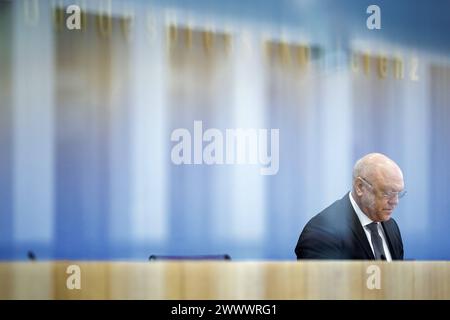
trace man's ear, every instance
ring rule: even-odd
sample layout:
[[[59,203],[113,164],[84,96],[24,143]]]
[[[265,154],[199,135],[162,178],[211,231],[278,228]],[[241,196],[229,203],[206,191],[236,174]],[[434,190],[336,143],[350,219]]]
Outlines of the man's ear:
[[[355,179],[354,184],[354,188],[356,193],[358,197],[361,197],[363,193],[362,188],[362,181],[361,183],[360,179]]]

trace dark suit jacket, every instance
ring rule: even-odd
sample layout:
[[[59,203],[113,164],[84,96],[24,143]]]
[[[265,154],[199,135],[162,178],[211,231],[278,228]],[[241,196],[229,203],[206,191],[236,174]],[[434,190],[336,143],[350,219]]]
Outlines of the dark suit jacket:
[[[298,259],[348,259],[371,260],[375,259],[366,235],[356,213],[351,204],[348,193],[343,198],[337,201],[312,218],[305,226],[299,238],[295,251]],[[385,233],[388,246],[393,260],[403,260],[403,245],[400,231],[396,222],[392,219],[381,223]]]

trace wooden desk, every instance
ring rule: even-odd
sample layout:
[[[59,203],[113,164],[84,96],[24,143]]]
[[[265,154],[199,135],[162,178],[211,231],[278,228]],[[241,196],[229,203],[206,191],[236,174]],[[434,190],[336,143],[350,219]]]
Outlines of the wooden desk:
[[[0,262],[0,299],[450,299],[450,262],[359,262],[353,261],[261,262],[101,262],[60,261],[56,262]],[[81,289],[67,289],[66,282],[69,276],[66,272],[68,265],[79,265],[81,272]],[[374,276],[373,270],[380,270],[380,289],[369,289],[367,283],[369,278]]]

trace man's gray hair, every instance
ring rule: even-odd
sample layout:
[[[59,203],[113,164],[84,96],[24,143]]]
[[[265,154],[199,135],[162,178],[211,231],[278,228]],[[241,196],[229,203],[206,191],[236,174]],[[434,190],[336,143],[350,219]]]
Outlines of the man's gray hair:
[[[366,157],[363,157],[356,162],[353,168],[353,181],[358,177],[368,178],[367,177],[370,172],[370,167],[367,162],[366,159]]]

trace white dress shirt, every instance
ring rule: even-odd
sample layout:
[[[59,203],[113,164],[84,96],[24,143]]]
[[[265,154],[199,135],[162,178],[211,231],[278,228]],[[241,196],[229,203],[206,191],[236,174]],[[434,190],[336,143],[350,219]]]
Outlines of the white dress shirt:
[[[373,244],[372,246],[371,238],[371,234],[369,228],[366,226],[374,222],[365,214],[363,212],[359,207],[353,198],[351,192],[349,192],[349,197],[354,210],[355,211],[364,230],[371,248],[373,253],[374,253]],[[386,258],[387,261],[392,261],[392,259],[387,243],[385,234],[383,229],[380,223],[378,222],[377,221],[377,226],[378,232],[381,237]]]

